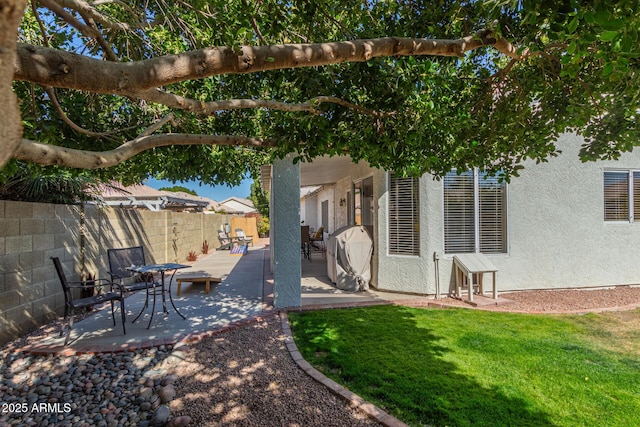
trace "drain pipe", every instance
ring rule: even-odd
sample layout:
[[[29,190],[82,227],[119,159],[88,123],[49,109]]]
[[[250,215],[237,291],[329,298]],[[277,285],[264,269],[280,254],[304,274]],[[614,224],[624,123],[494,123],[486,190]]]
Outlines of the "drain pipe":
[[[440,255],[438,251],[434,251],[433,255],[433,259],[435,268],[435,276],[436,294],[435,298],[439,299],[441,298],[440,291],[440,284],[439,269],[439,265]]]

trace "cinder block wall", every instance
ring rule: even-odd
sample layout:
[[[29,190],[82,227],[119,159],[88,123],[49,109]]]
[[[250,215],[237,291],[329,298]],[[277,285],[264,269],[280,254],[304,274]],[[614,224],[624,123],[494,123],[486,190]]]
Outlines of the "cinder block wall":
[[[72,206],[6,201],[0,201],[0,343],[4,343],[32,330],[62,314],[64,309],[64,297],[50,257],[58,256],[71,280],[80,280],[83,273],[94,274],[101,278],[107,278],[108,264],[106,252],[109,248],[143,245],[149,262],[185,262],[190,251],[201,254],[203,241],[208,240],[210,253],[218,246],[217,231],[231,222],[232,215],[192,213],[138,211],[115,208],[103,210],[92,205]]]

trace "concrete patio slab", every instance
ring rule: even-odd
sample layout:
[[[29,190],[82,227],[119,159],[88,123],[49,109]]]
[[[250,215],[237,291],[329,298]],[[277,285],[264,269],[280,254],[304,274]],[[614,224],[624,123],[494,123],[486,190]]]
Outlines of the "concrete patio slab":
[[[96,352],[119,351],[165,344],[172,344],[184,339],[188,336],[222,328],[235,322],[239,322],[263,312],[262,302],[263,292],[265,252],[264,246],[255,245],[243,256],[230,256],[229,251],[217,251],[197,261],[190,267],[177,272],[172,283],[173,300],[177,308],[187,319],[182,319],[174,310],[168,298],[167,303],[168,314],[162,312],[162,305],[160,296],[156,301],[156,308],[152,322],[148,330],[151,308],[147,308],[142,315],[135,323],[131,323],[143,307],[145,300],[145,292],[138,292],[125,299],[127,315],[127,334],[123,336],[119,313],[116,310],[116,325],[112,327],[111,312],[108,307],[74,324],[68,347],[64,347],[64,337],[52,336],[45,338],[25,349],[34,352],[58,352],[64,350],[68,352]],[[208,275],[222,278],[222,283],[212,287],[207,295],[203,286],[183,284],[181,296],[176,296],[176,288],[175,279],[181,275]]]

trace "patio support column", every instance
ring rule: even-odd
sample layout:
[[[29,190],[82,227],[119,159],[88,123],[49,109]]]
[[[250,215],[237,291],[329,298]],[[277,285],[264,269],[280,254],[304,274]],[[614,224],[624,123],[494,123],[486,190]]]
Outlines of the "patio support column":
[[[283,159],[274,160],[272,172],[271,194],[272,202],[270,216],[273,251],[274,297],[274,307],[279,308],[301,306],[301,273],[300,250],[301,245],[300,222],[300,163],[293,163],[293,155],[289,154]]]

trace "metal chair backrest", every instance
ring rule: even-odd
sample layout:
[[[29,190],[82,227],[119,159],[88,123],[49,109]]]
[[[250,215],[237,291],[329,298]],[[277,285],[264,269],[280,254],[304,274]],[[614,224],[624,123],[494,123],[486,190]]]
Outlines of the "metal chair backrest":
[[[136,246],[136,247],[109,249],[107,251],[109,263],[109,272],[112,278],[112,282],[116,278],[121,279],[136,276],[138,273],[127,270],[127,268],[135,265],[140,266],[146,264],[143,246]]]
[[[73,300],[69,286],[68,281],[65,274],[60,261],[58,257],[51,257],[53,262],[63,290],[65,301],[66,306],[73,306]]]
[[[311,242],[310,241],[309,226],[301,226],[301,242],[302,244]]]

